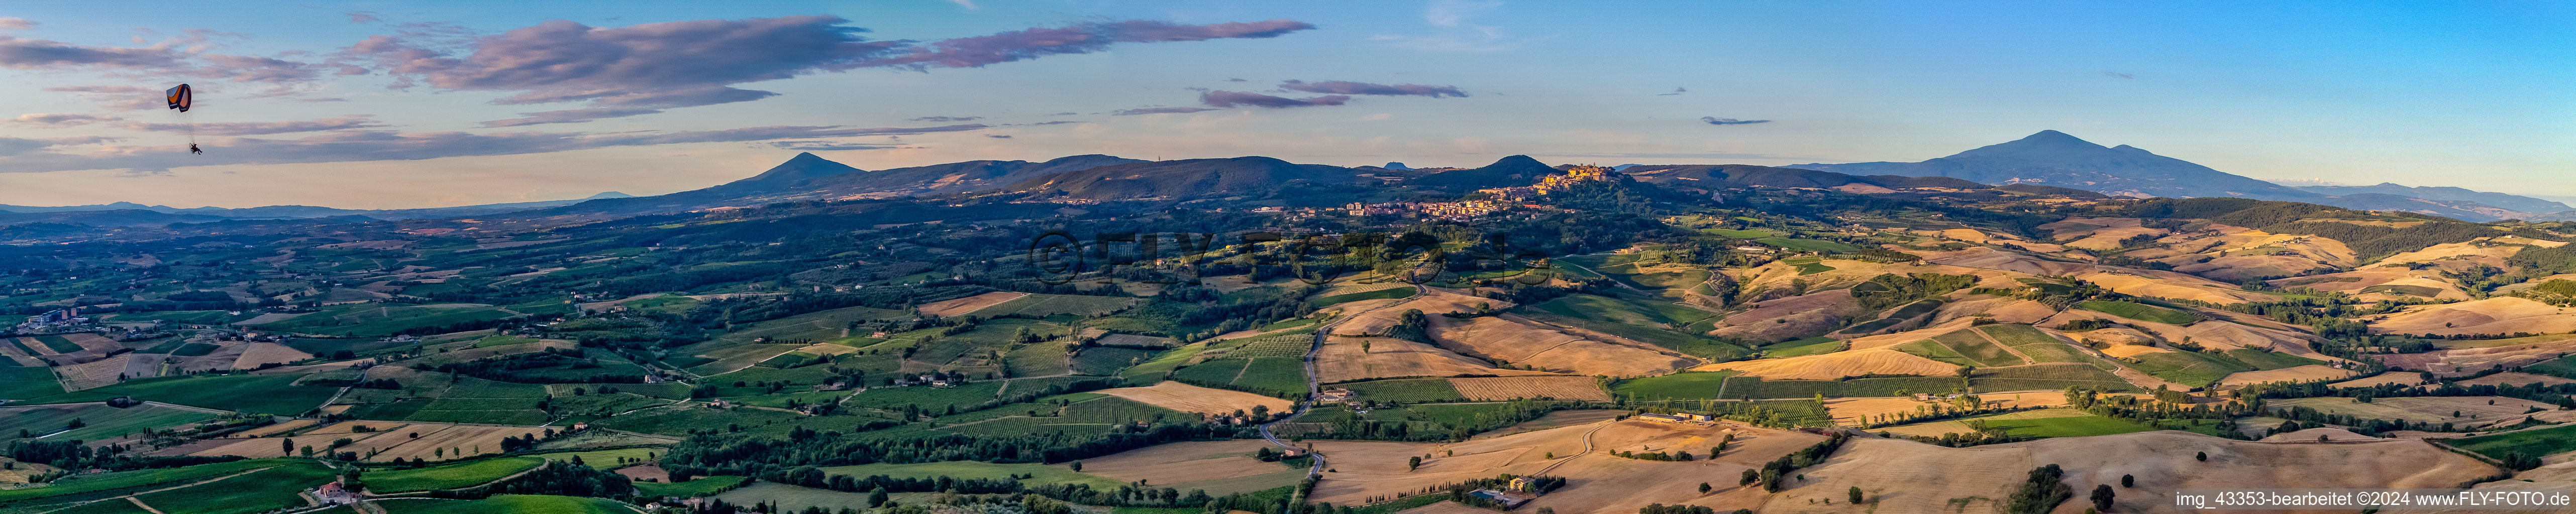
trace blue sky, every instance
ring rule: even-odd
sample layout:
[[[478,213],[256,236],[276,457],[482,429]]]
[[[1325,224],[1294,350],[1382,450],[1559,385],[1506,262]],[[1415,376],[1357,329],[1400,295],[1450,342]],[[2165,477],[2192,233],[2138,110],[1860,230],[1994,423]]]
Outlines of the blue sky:
[[[1324,164],[1477,165],[1522,153],[1550,162],[1783,164],[1928,159],[2053,128],[2106,145],[2127,144],[2255,178],[2457,186],[2521,194],[2576,195],[2576,22],[2576,3],[2492,3],[2472,5],[2023,2],[1142,2],[889,0],[872,2],[551,2],[545,1],[191,2],[181,16],[95,2],[35,0],[0,7],[0,204],[53,205],[131,201],[179,206],[291,204],[391,208],[569,198],[610,190],[647,195],[702,187],[753,174],[804,149],[862,168],[1103,153],[1138,158],[1267,156]],[[183,80],[200,88],[200,107],[183,119],[147,94]],[[188,120],[208,154],[187,156]]]

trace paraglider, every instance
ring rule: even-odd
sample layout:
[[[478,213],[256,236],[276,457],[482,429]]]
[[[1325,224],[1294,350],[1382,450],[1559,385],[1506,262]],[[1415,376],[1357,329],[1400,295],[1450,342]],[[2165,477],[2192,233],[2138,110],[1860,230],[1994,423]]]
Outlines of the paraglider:
[[[193,106],[193,91],[190,85],[184,83],[166,90],[165,99],[169,109],[179,111],[183,124],[187,126],[190,141],[189,149],[192,154],[203,154],[194,139],[192,118],[186,114]]]
[[[174,109],[184,113],[191,109],[193,98],[191,86],[183,83],[168,90],[166,96],[169,109]]]

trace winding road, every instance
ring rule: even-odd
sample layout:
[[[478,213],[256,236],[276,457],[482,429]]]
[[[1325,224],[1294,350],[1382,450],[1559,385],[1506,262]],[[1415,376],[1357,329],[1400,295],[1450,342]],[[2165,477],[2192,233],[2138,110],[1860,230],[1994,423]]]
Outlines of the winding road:
[[[1315,361],[1335,326],[1357,316],[1356,312],[1336,318],[1319,326],[1315,334],[1315,341],[1303,358],[1304,372],[1308,378],[1309,396],[1297,404],[1297,408],[1291,415],[1258,426],[1259,433],[1272,444],[1288,449],[1300,449],[1274,435],[1273,426],[1300,417],[1311,410],[1316,404],[1314,397],[1320,395],[1320,384]],[[1324,468],[1324,456],[1319,453],[1310,452],[1310,476],[1320,474]],[[1423,285],[1415,283],[1417,297],[1428,293]]]

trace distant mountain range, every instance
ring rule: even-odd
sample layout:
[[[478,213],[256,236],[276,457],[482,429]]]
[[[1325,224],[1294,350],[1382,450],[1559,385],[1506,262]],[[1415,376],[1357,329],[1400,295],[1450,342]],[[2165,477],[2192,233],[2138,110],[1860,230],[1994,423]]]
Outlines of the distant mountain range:
[[[2455,187],[2412,187],[2384,182],[2373,186],[2292,186],[2301,190],[2328,195],[2345,196],[2357,194],[2383,194],[2429,200],[2471,202],[2502,209],[2526,213],[2551,213],[2576,211],[2575,207],[2556,201],[2508,194],[2476,191]]]
[[[181,208],[125,202],[92,205],[47,207],[0,205],[0,225],[39,222],[76,223],[100,226],[135,226],[232,220],[295,219],[359,216],[381,220],[464,217],[524,211],[576,204],[591,200],[635,197],[621,192],[606,192],[579,199],[506,203],[434,208],[371,210],[292,205],[234,208],[205,207]]]
[[[1354,167],[1294,163],[1261,156],[1150,161],[1095,154],[1068,156],[1040,162],[983,160],[869,171],[801,152],[778,165],[750,177],[702,189],[645,197],[609,192],[581,199],[420,209],[367,210],[288,205],[232,209],[208,207],[186,209],[128,203],[58,207],[0,206],[0,225],[47,223],[104,226],[138,226],[225,221],[332,218],[392,220],[489,216],[508,212],[520,217],[598,218],[774,204],[1010,191],[1045,198],[1100,201],[1203,198],[1247,194],[1284,187],[1334,187],[1388,180],[1456,193],[1480,188],[1526,185],[1560,171],[1531,157],[1516,154],[1477,168],[1412,168],[1400,163]],[[2129,146],[2105,147],[2050,129],[2021,139],[1920,162],[1875,162],[1774,167],[1734,164],[1622,165],[1615,168],[1640,181],[1707,188],[1762,186],[1828,188],[1864,193],[1910,188],[1992,189],[2038,194],[2248,198],[2305,202],[2357,209],[2416,212],[2474,221],[2576,219],[2576,209],[2555,201],[2452,187],[2412,187],[2399,185],[2290,187],[2225,172]]]
[[[2113,195],[2177,197],[2241,197],[2301,201],[2325,196],[2225,172],[2129,146],[2104,147],[2055,130],[2046,130],[2015,141],[1986,146],[1922,162],[1875,162],[1840,164],[1811,164],[1787,166],[1860,175],[1946,176],[1987,184],[2033,183],[2095,191]]]
[[[1853,175],[1895,175],[1919,177],[1951,177],[1988,184],[2037,184],[2087,190],[2113,195],[2144,197],[2235,197],[2304,202],[2356,209],[2416,212],[2481,222],[2517,218],[2529,220],[2576,219],[2576,209],[2561,203],[2527,197],[2449,187],[2411,187],[2386,183],[2374,186],[2319,186],[2291,187],[2229,173],[2125,145],[2108,148],[2052,129],[2020,139],[1921,162],[1879,162],[1793,165],[1788,167],[1838,172]]]

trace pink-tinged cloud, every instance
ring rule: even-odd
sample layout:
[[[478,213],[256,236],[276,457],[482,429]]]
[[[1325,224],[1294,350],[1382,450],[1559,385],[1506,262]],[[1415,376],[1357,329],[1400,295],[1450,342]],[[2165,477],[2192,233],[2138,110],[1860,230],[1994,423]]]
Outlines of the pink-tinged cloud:
[[[510,119],[484,121],[479,124],[484,127],[509,127],[564,123],[582,123],[601,119],[659,113],[661,109],[606,107],[523,113],[527,117]]]
[[[31,29],[37,25],[37,23],[23,18],[11,17],[0,17],[0,30],[22,30]]]
[[[1205,92],[1201,96],[1201,102],[1212,107],[1234,107],[1239,105],[1268,108],[1281,108],[1344,105],[1351,97],[1343,95],[1332,95],[1300,99],[1282,97],[1255,93],[1217,90]]]
[[[1314,26],[1289,20],[1191,25],[1154,21],[1097,22],[929,42],[868,40],[860,35],[868,29],[843,25],[849,20],[833,16],[793,16],[736,20],[695,20],[602,29],[560,19],[491,36],[464,38],[435,26],[406,30],[401,34],[375,36],[343,50],[339,74],[364,73],[373,68],[394,76],[396,89],[422,84],[438,89],[512,92],[494,103],[506,105],[587,102],[598,108],[625,107],[631,112],[757,100],[777,93],[733,87],[738,84],[873,67],[894,67],[921,70],[936,67],[973,67],[1052,55],[1098,52],[1115,43],[1190,41],[1227,38],[1268,38]],[[574,111],[502,122],[521,124],[549,123],[607,111]]]
[[[382,20],[373,11],[359,11],[346,13],[352,23],[362,24],[379,22]]]
[[[1346,81],[1326,81],[1309,83],[1297,80],[1288,80],[1279,85],[1282,89],[1305,92],[1352,95],[1378,95],[1442,97],[1465,97],[1469,95],[1455,86],[1437,86],[1413,84],[1399,84],[1393,85]]]
[[[530,154],[607,147],[719,142],[743,142],[788,139],[823,139],[970,131],[990,128],[980,123],[926,127],[771,126],[701,131],[585,133],[509,132],[485,133],[452,132],[404,133],[389,131],[349,130],[327,132],[298,139],[223,137],[200,139],[207,154],[189,155],[184,144],[148,145],[102,145],[91,151],[80,153],[16,151],[14,155],[0,156],[0,173],[81,170],[127,170],[153,174],[177,167],[242,164],[274,164],[433,159],[447,157]],[[60,140],[33,140],[48,143],[34,148],[79,144]]]
[[[160,110],[166,108],[166,102],[163,96],[163,90],[136,86],[108,85],[91,85],[87,86],[67,86],[45,87],[43,91],[56,92],[67,92],[81,95],[110,109],[123,110]]]
[[[128,122],[124,127],[133,130],[181,133],[181,132],[212,136],[243,136],[376,128],[388,126],[378,122],[368,115],[350,115],[341,117],[294,121],[264,122],[221,122],[188,124],[182,123],[160,123]]]
[[[74,126],[107,121],[117,121],[123,119],[118,117],[71,113],[31,113],[17,116],[8,120],[16,123],[38,125]]]
[[[59,138],[24,138],[0,137],[0,157],[10,157],[49,147],[99,143],[117,140],[121,138],[101,136],[79,136]]]
[[[192,29],[184,36],[141,47],[114,47],[81,45],[56,41],[0,35],[0,69],[105,71],[146,76],[275,83],[302,81],[314,77],[314,72],[306,63],[266,57],[206,53],[201,51],[210,37],[223,34]]]
[[[903,66],[921,69],[932,67],[976,67],[1053,55],[1090,53],[1104,50],[1114,43],[1195,41],[1235,38],[1270,38],[1316,27],[1307,23],[1283,19],[1256,22],[1239,22],[1193,25],[1147,20],[1085,23],[1055,28],[1039,28],[982,36],[950,39],[909,47],[910,51],[869,62],[869,66]]]
[[[1113,111],[1112,115],[1120,116],[1154,114],[1187,113],[1218,110],[1220,109],[1197,107],[1150,107],[1146,108],[1125,109]]]

